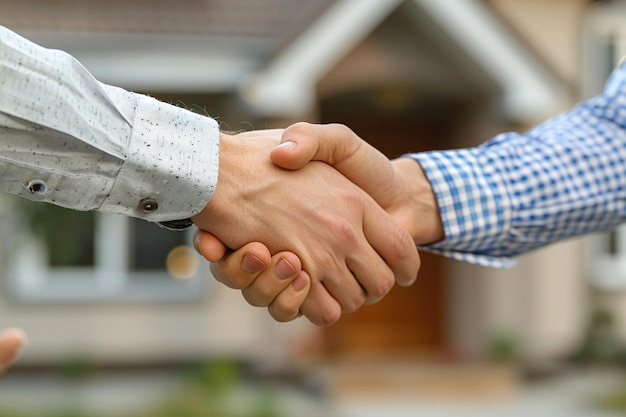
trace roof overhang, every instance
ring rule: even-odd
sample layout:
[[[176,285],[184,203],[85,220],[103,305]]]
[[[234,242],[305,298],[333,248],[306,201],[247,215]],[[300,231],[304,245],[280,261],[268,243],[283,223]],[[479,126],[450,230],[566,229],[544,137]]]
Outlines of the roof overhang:
[[[503,113],[513,121],[526,122],[542,119],[569,104],[569,95],[565,84],[552,74],[531,50],[512,33],[485,3],[477,0],[405,0],[412,2],[431,17],[483,70],[502,90],[501,105]],[[317,83],[331,68],[401,4],[404,0],[382,0],[365,2],[361,0],[339,0],[267,65],[244,82],[241,88],[241,95],[254,111],[264,116],[298,116],[309,112],[315,107]]]
[[[228,92],[237,91],[243,78],[258,67],[259,57],[273,46],[269,40],[261,38],[243,38],[211,36],[159,34],[134,34],[51,32],[30,30],[20,33],[43,46],[61,49],[70,53],[94,75],[99,81],[137,91],[164,92]]]

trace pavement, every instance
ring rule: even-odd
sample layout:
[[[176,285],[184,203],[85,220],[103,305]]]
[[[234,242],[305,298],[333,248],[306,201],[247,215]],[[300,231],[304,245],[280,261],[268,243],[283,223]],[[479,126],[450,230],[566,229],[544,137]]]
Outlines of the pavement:
[[[333,409],[338,417],[414,417],[418,416],[439,417],[613,417],[625,415],[600,409],[593,404],[600,396],[613,391],[624,384],[626,375],[614,370],[600,370],[567,372],[540,382],[524,383],[511,373],[486,369],[481,377],[479,371],[475,371],[473,383],[470,371],[460,372],[465,375],[461,378],[448,375],[450,383],[446,392],[445,378],[440,376],[434,387],[416,387],[412,390],[406,387],[396,393],[381,389],[377,394],[371,391],[359,394],[356,389],[336,396]]]
[[[280,409],[285,417],[414,417],[418,416],[439,417],[616,417],[623,414],[613,413],[593,407],[593,400],[624,383],[625,375],[615,370],[600,370],[568,372],[534,383],[522,383],[513,368],[485,366],[442,366],[392,364],[388,365],[360,366],[352,365],[319,368],[328,387],[323,396],[312,394],[287,384],[272,384],[280,404]],[[80,382],[64,380],[54,376],[40,376],[29,374],[8,374],[0,382],[0,409],[23,409],[37,412],[62,408],[70,401],[81,408],[97,412],[141,414],[141,409],[157,401],[180,387],[180,377],[170,372],[103,375]],[[234,397],[239,401],[251,392],[265,387],[253,385],[244,386]]]

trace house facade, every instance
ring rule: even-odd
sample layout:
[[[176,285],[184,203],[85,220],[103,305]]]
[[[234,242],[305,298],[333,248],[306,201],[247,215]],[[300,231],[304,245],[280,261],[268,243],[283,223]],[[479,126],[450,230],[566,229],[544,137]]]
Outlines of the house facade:
[[[234,130],[283,126],[298,120],[345,123],[391,158],[409,152],[473,146],[505,130],[525,130],[598,91],[623,47],[619,3],[595,5],[586,0],[390,0],[371,2],[352,0],[293,2],[282,0],[153,2],[140,0],[96,2],[24,0],[18,3],[0,0],[0,23],[43,45],[66,50],[78,58],[99,80],[153,96],[220,119],[223,129]],[[239,294],[214,282],[205,263],[183,249],[183,272],[165,262],[173,248],[189,247],[190,235],[169,233],[136,220],[91,213],[78,220],[73,212],[35,213],[11,198],[2,205],[4,241],[2,264],[4,289],[0,302],[0,326],[20,325],[32,340],[21,361],[22,366],[47,364],[79,357],[107,364],[167,363],[198,360],[216,354],[280,364],[312,352],[330,355],[409,353],[431,355],[452,351],[457,357],[484,358],[493,343],[505,336],[514,340],[525,359],[541,362],[563,357],[581,342],[592,305],[599,303],[614,311],[622,334],[626,335],[626,309],[621,301],[619,278],[612,286],[603,285],[604,269],[621,265],[619,249],[606,250],[619,234],[564,242],[522,257],[512,270],[495,270],[460,263],[424,252],[421,273],[414,287],[394,289],[384,301],[349,316],[327,329],[314,328],[301,320],[288,324],[274,324],[265,311],[249,307]],[[71,233],[69,226],[51,230],[42,238],[39,218],[48,218],[55,225],[84,225]],[[593,260],[601,257],[608,260],[602,266]]]

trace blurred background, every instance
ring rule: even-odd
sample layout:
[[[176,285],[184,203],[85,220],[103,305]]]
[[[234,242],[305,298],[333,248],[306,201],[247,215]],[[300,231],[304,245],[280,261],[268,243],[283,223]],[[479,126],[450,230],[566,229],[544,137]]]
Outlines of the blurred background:
[[[4,197],[0,200],[1,266],[0,327],[22,326],[31,342],[16,366],[0,380],[0,416],[22,417],[205,416],[215,417],[280,416],[456,416],[623,416],[626,404],[626,229],[562,243],[523,257],[515,269],[497,270],[468,265],[425,253],[419,279],[411,288],[396,288],[384,301],[347,316],[329,328],[316,328],[301,320],[287,324],[274,324],[265,310],[249,307],[238,293],[212,281],[208,267],[190,247],[191,235],[165,231],[143,221],[99,213],[79,213]],[[235,131],[285,126],[297,120],[344,123],[391,158],[406,152],[473,146],[503,131],[526,129],[596,93],[626,51],[626,2],[578,0],[33,0],[0,0],[0,23],[43,46],[65,50],[82,62],[100,81],[147,94],[219,119],[223,129]]]

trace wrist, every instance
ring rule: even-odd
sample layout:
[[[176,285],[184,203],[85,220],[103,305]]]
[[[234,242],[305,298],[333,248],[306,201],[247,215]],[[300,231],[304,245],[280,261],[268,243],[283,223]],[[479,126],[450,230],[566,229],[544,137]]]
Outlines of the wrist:
[[[219,177],[212,197],[202,212],[191,219],[200,229],[211,232],[231,248],[237,248],[249,242],[258,240],[258,236],[253,235],[256,226],[263,221],[262,217],[270,210],[267,206],[275,203],[268,195],[281,187],[277,174],[280,170],[272,165],[268,155],[270,150],[279,142],[279,130],[236,134],[220,133]]]
[[[219,134],[219,173],[217,182],[211,198],[202,211],[191,218],[196,225],[202,229],[207,230],[211,223],[219,222],[228,210],[228,201],[234,201],[236,189],[231,182],[239,172],[236,168],[236,158],[232,158],[237,151],[233,149],[237,144],[232,135],[221,132]]]
[[[422,245],[427,244],[432,244],[443,240],[445,236],[443,224],[435,193],[432,186],[420,164],[415,160],[411,158],[399,158],[392,161],[395,170],[400,180],[404,182],[406,191],[405,193],[406,200],[403,204],[406,208],[406,225],[416,244]]]

